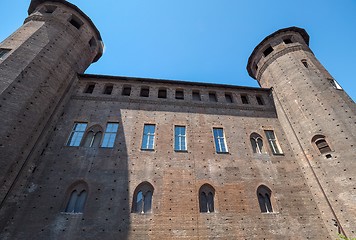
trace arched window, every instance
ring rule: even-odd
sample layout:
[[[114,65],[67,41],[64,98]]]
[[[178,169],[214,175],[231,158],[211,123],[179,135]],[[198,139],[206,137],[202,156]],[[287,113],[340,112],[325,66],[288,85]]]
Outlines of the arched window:
[[[257,192],[257,196],[261,212],[264,213],[269,213],[273,212],[271,201],[271,194],[272,194],[271,190],[267,187],[263,185],[262,185],[258,187]]]
[[[89,128],[86,134],[84,143],[84,147],[99,147],[101,141],[102,135],[102,130],[101,126],[97,125],[96,125]]]
[[[154,188],[151,184],[147,182],[143,182],[137,187],[134,193],[133,201],[132,206],[132,212],[135,213],[139,213],[143,214],[152,212],[152,200]]]
[[[86,183],[82,182],[77,183],[73,185],[75,186],[70,187],[67,195],[68,195],[66,203],[65,212],[70,213],[82,213],[84,209],[85,204],[87,197],[88,192]]]
[[[318,150],[319,150],[320,154],[322,154],[326,153],[331,152],[331,149],[327,142],[325,138],[325,136],[321,135],[315,135],[312,139],[313,144],[315,145]]]
[[[263,151],[263,142],[262,138],[259,134],[255,133],[253,133],[250,135],[250,139],[253,151],[255,153],[261,154]]]
[[[203,213],[209,213],[214,212],[214,200],[215,192],[214,188],[210,185],[209,184],[205,184],[200,188],[199,193],[199,202],[200,212]]]

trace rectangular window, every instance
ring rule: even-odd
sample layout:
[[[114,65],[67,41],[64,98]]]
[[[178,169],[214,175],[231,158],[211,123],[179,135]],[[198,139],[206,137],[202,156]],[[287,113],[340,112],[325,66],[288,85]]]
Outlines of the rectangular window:
[[[187,151],[186,138],[186,127],[184,126],[175,126],[174,132],[175,136],[175,145],[174,150],[177,151]]]
[[[159,89],[158,92],[158,98],[167,98],[167,90],[165,89]]]
[[[209,101],[212,102],[217,102],[217,100],[216,93],[214,92],[210,92],[209,95]]]
[[[9,49],[0,48],[0,59],[2,59],[6,57],[7,55],[11,50]]]
[[[175,98],[178,99],[183,100],[184,98],[184,94],[183,90],[176,90]]]
[[[225,98],[227,103],[233,103],[233,99],[232,94],[228,93],[225,93]]]
[[[149,97],[149,87],[142,87],[140,92],[140,96],[143,97]]]
[[[104,94],[111,95],[113,89],[113,85],[106,85],[104,89],[103,95]]]
[[[248,98],[247,95],[241,95],[241,100],[243,104],[249,104]]]
[[[226,146],[225,139],[224,135],[223,128],[213,128],[213,132],[215,145],[216,151],[218,153],[227,153],[228,151]]]
[[[328,79],[330,83],[335,89],[342,90],[342,88],[338,83],[336,80],[332,79]]]
[[[154,150],[154,146],[155,130],[155,125],[153,124],[144,124],[144,127],[143,136],[141,149],[144,150]]]
[[[111,148],[115,145],[114,144],[116,137],[118,129],[119,124],[117,123],[107,123],[106,129],[104,135],[101,147],[110,148]]]
[[[192,99],[195,101],[201,101],[200,92],[198,91],[193,91],[192,94]]]
[[[274,131],[270,130],[266,130],[265,133],[270,146],[273,153],[274,154],[276,155],[280,154],[284,154],[283,153],[281,149],[275,136]]]
[[[131,92],[131,86],[124,86],[122,90],[122,95],[125,96],[130,96]]]
[[[264,102],[262,97],[260,96],[256,96],[256,98],[258,105],[264,105]]]
[[[80,146],[81,141],[85,132],[87,125],[87,123],[75,123],[70,136],[67,143],[67,146]]]
[[[95,89],[95,84],[91,84],[87,85],[87,86],[84,92],[85,93],[91,93],[89,94],[93,93],[94,87]]]

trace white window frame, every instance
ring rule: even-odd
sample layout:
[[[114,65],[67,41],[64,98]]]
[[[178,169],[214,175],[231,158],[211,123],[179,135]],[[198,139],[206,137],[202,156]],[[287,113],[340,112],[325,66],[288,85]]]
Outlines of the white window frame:
[[[108,122],[106,126],[105,132],[103,138],[101,145],[102,148],[113,148],[115,143],[115,141],[119,126],[119,123],[115,122]],[[114,130],[113,128],[112,126],[114,126]]]
[[[187,143],[186,130],[186,126],[179,125],[175,125],[174,128],[174,150],[177,151],[187,151]],[[177,129],[179,128],[183,128],[184,130],[184,134],[178,133]],[[177,144],[177,140],[178,138],[178,142]],[[181,143],[184,142],[184,144]]]
[[[227,147],[226,140],[224,132],[224,129],[219,127],[214,127],[213,130],[214,143],[215,145],[216,153],[228,153],[228,149]],[[219,136],[215,134],[215,130],[221,130],[222,134],[222,136]]]
[[[155,146],[155,139],[156,125],[154,124],[144,124],[143,133],[142,139],[141,150],[154,150]],[[151,126],[155,127],[152,129],[154,129],[153,133],[149,132],[146,133],[145,128],[150,126]],[[150,146],[150,141],[152,138],[152,146]],[[147,136],[146,140],[148,141],[144,142],[145,138],[146,135]]]

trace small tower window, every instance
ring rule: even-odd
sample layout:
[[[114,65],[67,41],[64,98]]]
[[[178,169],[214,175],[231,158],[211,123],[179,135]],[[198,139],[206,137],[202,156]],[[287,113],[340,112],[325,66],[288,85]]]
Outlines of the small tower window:
[[[216,93],[214,92],[209,92],[209,101],[212,102],[217,102],[217,100]]]
[[[328,79],[328,80],[332,86],[334,88],[340,90],[342,90],[342,88],[338,83],[336,80],[332,79]]]
[[[200,212],[203,213],[209,213],[214,212],[214,198],[215,192],[214,188],[210,185],[209,184],[205,184],[200,188],[199,193],[199,202]]]
[[[0,48],[0,60],[4,59],[8,54],[11,50],[10,49]]]
[[[233,103],[233,98],[231,93],[225,93],[225,98],[227,103]]]
[[[192,99],[195,101],[201,101],[201,99],[200,92],[198,91],[193,91],[192,94]]]
[[[97,43],[94,37],[92,37],[89,42],[89,44],[92,50],[94,50],[96,48],[97,44]]]
[[[131,92],[131,86],[124,86],[122,90],[122,95],[125,96],[130,96]]]
[[[167,89],[162,89],[164,88],[158,90],[158,98],[167,98]]]
[[[142,87],[140,92],[140,96],[143,97],[149,97],[149,87]]]
[[[248,96],[246,95],[241,95],[241,100],[243,104],[249,104]]]
[[[270,45],[268,48],[263,51],[264,57],[266,57],[271,53],[273,52],[273,49]]]
[[[325,136],[321,135],[317,135],[312,138],[312,141],[315,145],[318,150],[319,150],[320,154],[328,153],[331,152],[331,149],[327,142],[325,138]]]
[[[75,28],[80,29],[83,24],[83,23],[77,16],[73,15],[72,16],[69,21]]]
[[[183,100],[184,98],[184,94],[183,90],[176,90],[175,97],[177,99]]]
[[[273,212],[271,201],[271,197],[272,191],[267,187],[263,185],[262,185],[258,187],[257,192],[257,196],[261,212],[264,213],[269,213]]]
[[[95,89],[95,84],[88,84],[84,92],[85,93],[89,93],[89,94],[93,93],[94,87]]]
[[[113,89],[113,85],[106,85],[104,89],[103,95],[104,94],[111,95]]]
[[[264,102],[262,97],[260,96],[256,96],[256,98],[258,105],[264,105]]]
[[[301,60],[301,61],[305,68],[309,68],[309,67],[308,63],[306,59],[305,59]]]
[[[293,43],[290,37],[283,39],[283,41],[285,44],[289,44]]]

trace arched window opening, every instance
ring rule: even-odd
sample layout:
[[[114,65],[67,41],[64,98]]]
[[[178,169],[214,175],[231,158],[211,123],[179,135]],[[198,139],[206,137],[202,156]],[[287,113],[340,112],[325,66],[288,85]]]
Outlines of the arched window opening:
[[[100,126],[97,125],[92,127],[87,131],[83,147],[99,147],[101,141],[102,135],[102,130]]]
[[[199,191],[199,202],[200,212],[203,213],[209,213],[214,212],[214,199],[215,191],[213,187],[207,184],[206,184],[202,186]]]
[[[133,203],[132,212],[137,213],[144,214],[153,212],[152,211],[152,207],[153,187],[150,183],[146,182],[142,183],[136,188],[133,199]]]
[[[318,150],[319,150],[320,154],[322,154],[326,153],[331,152],[331,149],[329,145],[325,139],[325,136],[321,135],[317,135],[312,138],[312,141],[315,145]]]
[[[80,183],[78,184],[77,184],[73,187],[69,188],[73,191],[68,191],[71,193],[67,201],[66,207],[65,208],[65,212],[68,213],[83,213],[84,208],[87,197],[87,193],[88,193],[86,184],[84,183]]]
[[[254,153],[258,153],[259,154],[263,153],[263,142],[262,137],[258,134],[257,133],[253,133],[250,135],[250,139],[252,147]]]
[[[261,212],[264,213],[269,213],[273,212],[271,201],[271,194],[272,194],[271,190],[267,187],[263,185],[262,185],[258,187],[257,192],[257,196]]]

